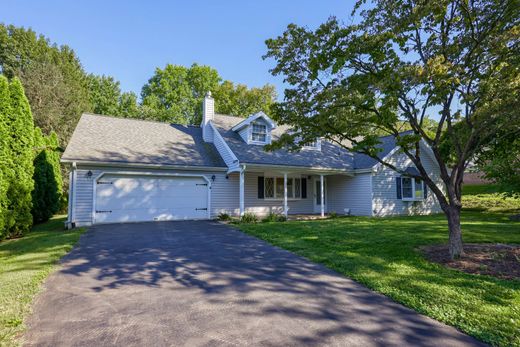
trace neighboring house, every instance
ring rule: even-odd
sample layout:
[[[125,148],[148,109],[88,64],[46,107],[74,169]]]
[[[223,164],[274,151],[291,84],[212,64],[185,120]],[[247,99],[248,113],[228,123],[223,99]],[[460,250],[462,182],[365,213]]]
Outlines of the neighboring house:
[[[186,219],[215,219],[221,212],[236,216],[249,212],[261,216],[270,213],[297,214],[332,213],[371,216],[382,216],[404,214],[427,214],[441,211],[433,194],[429,194],[422,182],[399,174],[383,166],[370,157],[354,153],[321,139],[297,152],[282,150],[267,152],[262,148],[289,128],[276,125],[266,114],[260,113],[244,118],[215,114],[213,100],[209,94],[203,102],[203,118],[201,126],[189,126],[85,114],[81,118],[61,160],[71,166],[69,198],[69,227],[104,223]],[[382,137],[380,155],[404,170],[416,170],[409,159],[400,152],[393,137]],[[428,147],[423,145],[423,160],[426,170],[438,178],[438,168]]]

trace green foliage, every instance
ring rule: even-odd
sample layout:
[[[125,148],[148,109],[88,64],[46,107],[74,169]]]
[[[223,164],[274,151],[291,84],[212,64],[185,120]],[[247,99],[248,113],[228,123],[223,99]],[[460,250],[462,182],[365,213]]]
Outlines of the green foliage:
[[[247,86],[240,84],[235,85],[230,81],[224,81],[219,87],[212,91],[215,102],[216,113],[218,113],[242,117],[245,117],[258,112],[262,111],[267,114],[270,114],[270,108],[272,104],[276,99],[276,91],[274,86],[268,84],[259,88],[248,88]]]
[[[282,75],[288,84],[283,102],[273,105],[272,116],[278,123],[291,125],[294,132],[291,136],[284,136],[270,145],[269,150],[286,147],[296,149],[320,136],[355,151],[378,159],[380,141],[376,135],[393,134],[403,152],[422,173],[422,177],[451,221],[450,226],[451,239],[450,254],[456,257],[462,252],[462,240],[457,219],[461,206],[461,187],[464,171],[470,161],[499,137],[518,136],[518,121],[520,73],[520,31],[518,25],[518,2],[514,0],[499,2],[492,0],[462,1],[380,0],[368,2],[358,0],[353,11],[361,16],[358,24],[344,25],[333,17],[314,30],[291,24],[281,36],[266,41],[268,51],[264,58],[273,58],[277,63],[271,71],[274,75]],[[428,144],[437,160],[445,190],[434,185],[435,178],[425,169],[420,146],[422,142]],[[431,124],[426,118],[438,114],[439,124]],[[400,171],[393,163],[386,161],[385,166]],[[449,142],[448,151],[442,149],[443,142]],[[413,132],[400,133],[409,126]]]
[[[200,124],[202,111],[201,104],[206,92],[216,89],[221,79],[217,71],[207,66],[202,66],[195,64],[188,68],[182,66],[169,64],[163,69],[157,68],[155,73],[143,87],[141,95],[143,100],[142,104],[148,109],[145,112],[145,118],[149,118],[157,120],[188,124]]]
[[[97,114],[108,115],[117,115],[119,112],[119,105],[121,94],[120,86],[118,81],[115,81],[113,77],[105,76],[97,76],[90,73],[87,78],[90,102],[93,106],[93,112]]]
[[[240,224],[240,229],[252,235],[326,266],[421,313],[450,325],[481,340],[496,346],[520,346],[520,281],[502,280],[487,276],[468,274],[431,263],[425,259],[417,249],[422,246],[448,243],[446,220],[440,215],[432,216],[396,217],[383,218],[355,217],[310,221],[291,221],[281,224]],[[473,243],[495,243],[520,244],[520,229],[517,224],[508,220],[507,215],[488,213],[463,211],[461,218],[466,241]]]
[[[9,85],[7,80],[4,76],[0,75],[0,241],[3,237],[10,217],[8,212],[9,206],[8,193],[9,183],[13,175],[12,170],[13,165],[9,145],[10,134],[8,116],[11,113],[10,108]]]
[[[57,263],[60,258],[72,249],[73,245],[77,242],[84,229],[76,229],[69,231],[63,231],[64,216],[34,227],[31,233],[19,239],[7,240],[0,243],[0,294],[0,342],[0,346],[17,346],[20,342],[19,338],[25,327],[24,321],[30,313],[33,299],[40,290],[42,283],[48,275],[57,269]]]
[[[63,191],[63,184],[60,167],[60,156],[58,150],[59,146],[56,133],[52,133],[48,136],[44,136],[39,128],[35,128],[35,144],[34,173],[33,177],[34,183],[34,189],[32,192],[32,200],[33,204],[32,213],[34,223],[40,223],[46,221],[60,210]]]
[[[479,165],[481,169],[485,174],[486,178],[490,179],[498,183],[505,192],[509,195],[520,196],[520,136],[520,117],[519,117],[518,134],[513,134],[508,137],[497,139],[484,150],[479,157]],[[512,123],[507,126],[514,126]]]
[[[206,92],[211,91],[215,100],[216,112],[244,117],[260,111],[270,114],[270,107],[276,98],[274,86],[266,85],[260,88],[248,88],[244,85],[239,84],[235,85],[228,80],[221,83],[222,79],[216,70],[210,67],[194,64],[189,68],[182,66],[168,64],[164,69],[156,69],[155,74],[142,89],[142,102],[140,118],[187,124],[200,124],[202,112],[201,104]]]
[[[73,50],[66,46],[59,47],[50,43],[48,39],[41,35],[39,37],[33,30],[0,24],[0,71],[9,78],[18,77],[24,86],[26,95],[30,102],[36,125],[41,128],[43,132],[47,134],[53,131],[57,133],[61,143],[66,144],[82,112],[90,111],[91,107],[89,100],[86,76],[80,63]]]
[[[3,236],[18,236],[28,231],[32,225],[32,218],[31,214],[32,202],[31,193],[34,187],[33,176],[34,169],[33,164],[34,125],[29,103],[26,97],[21,83],[19,79],[14,78],[9,85],[9,92],[11,108],[7,118],[9,137],[8,143],[9,153],[17,160],[11,161],[12,165],[11,170],[12,174],[9,178],[9,184],[7,195],[9,201],[8,208],[8,218],[6,227]]]
[[[137,101],[137,95],[132,92],[125,92],[120,95],[119,102],[118,111],[117,115],[123,117],[130,118],[134,118],[138,117],[141,111],[140,110]]]
[[[284,222],[288,219],[283,215],[279,214],[271,212],[266,216],[262,220],[263,223],[278,222]]]
[[[463,188],[462,205],[463,209],[470,210],[515,213],[520,213],[520,197],[509,196],[503,191],[499,185],[465,185]]]
[[[220,221],[229,221],[231,220],[231,216],[229,214],[225,213],[219,213],[218,217],[216,218]]]
[[[253,213],[249,212],[246,212],[240,219],[240,223],[257,223],[258,221],[258,220],[257,216]]]

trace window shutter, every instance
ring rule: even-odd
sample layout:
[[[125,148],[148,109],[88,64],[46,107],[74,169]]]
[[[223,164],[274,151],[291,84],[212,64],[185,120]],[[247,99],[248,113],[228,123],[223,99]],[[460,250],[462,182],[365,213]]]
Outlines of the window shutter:
[[[402,199],[401,182],[401,177],[396,177],[396,187],[397,199]]]
[[[258,179],[258,199],[264,199],[264,178],[263,176],[259,176]]]
[[[423,189],[424,199],[428,198],[427,197],[427,192],[428,188],[426,183],[423,180]]]
[[[302,178],[301,181],[301,198],[306,199],[307,197],[307,180],[306,178]]]

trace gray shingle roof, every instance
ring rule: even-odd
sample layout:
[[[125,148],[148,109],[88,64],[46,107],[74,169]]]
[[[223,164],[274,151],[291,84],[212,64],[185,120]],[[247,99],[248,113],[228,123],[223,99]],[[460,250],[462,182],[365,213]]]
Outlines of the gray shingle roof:
[[[198,127],[104,116],[89,114],[83,114],[62,157],[62,161],[93,161],[123,163],[197,166],[206,167],[226,167],[213,144],[204,142],[202,138],[202,129]]]
[[[396,147],[396,138],[392,135],[388,136],[384,136],[379,138],[381,142],[377,147],[382,149],[381,150],[378,155],[379,158],[383,158],[389,153]],[[355,153],[354,156],[354,169],[363,169],[370,168],[377,164],[378,161],[368,156],[363,154]]]
[[[286,166],[314,167],[336,169],[352,169],[354,161],[353,155],[346,150],[322,140],[321,151],[309,150],[303,150],[299,152],[289,152],[285,150],[279,150],[272,152],[268,152],[264,151],[263,146],[255,145],[249,145],[241,138],[239,134],[231,130],[232,127],[242,121],[244,118],[216,114],[214,120],[214,124],[230,148],[235,154],[241,163],[258,164],[264,164]],[[290,128],[282,125],[276,128],[271,132],[274,140]]]

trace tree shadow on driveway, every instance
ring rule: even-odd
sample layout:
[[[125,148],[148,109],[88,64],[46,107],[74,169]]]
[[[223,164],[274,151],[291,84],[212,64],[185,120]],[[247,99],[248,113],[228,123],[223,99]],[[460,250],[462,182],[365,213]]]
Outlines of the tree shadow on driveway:
[[[188,221],[105,225],[93,227],[82,236],[78,246],[64,258],[62,270],[48,279],[45,292],[38,298],[25,340],[28,345],[186,345],[270,345],[299,346],[303,345],[372,346],[457,346],[480,345],[477,341],[449,327],[414,312],[332,271],[219,223]]]

